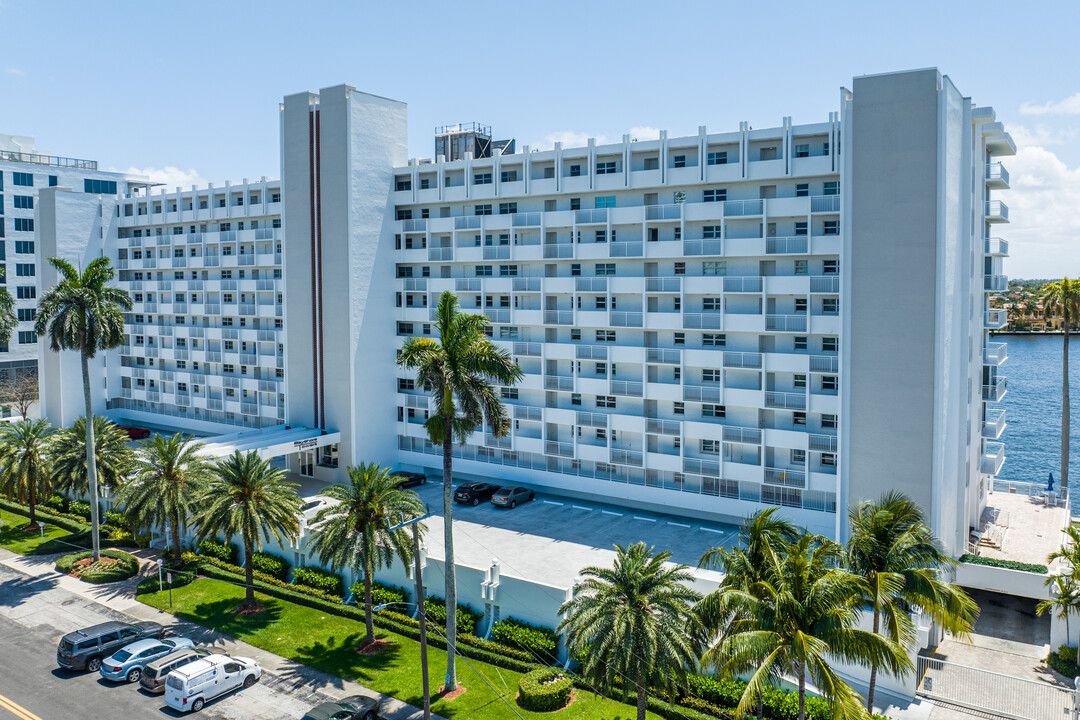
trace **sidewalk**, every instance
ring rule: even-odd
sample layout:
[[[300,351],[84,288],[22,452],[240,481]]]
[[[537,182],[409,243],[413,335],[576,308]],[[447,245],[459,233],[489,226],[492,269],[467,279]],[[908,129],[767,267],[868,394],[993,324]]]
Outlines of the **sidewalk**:
[[[223,634],[159,611],[135,599],[135,589],[140,579],[157,574],[156,553],[151,550],[136,550],[132,553],[141,559],[142,569],[137,576],[127,581],[105,585],[89,584],[54,571],[54,563],[58,556],[21,556],[0,547],[0,564],[32,578],[47,578],[56,586],[137,620],[158,622],[176,635],[190,638],[200,645],[214,648],[226,654],[254,658],[265,669],[264,683],[278,690],[315,703],[351,695],[361,695],[380,698],[383,704],[381,717],[385,720],[423,720],[422,710],[392,697],[375,692],[359,684],[333,676],[268,652]],[[445,719],[433,713],[432,718]]]

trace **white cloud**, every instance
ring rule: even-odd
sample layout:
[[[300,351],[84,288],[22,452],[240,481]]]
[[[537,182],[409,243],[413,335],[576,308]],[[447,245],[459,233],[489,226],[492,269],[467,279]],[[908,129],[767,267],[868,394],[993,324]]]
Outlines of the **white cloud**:
[[[25,75],[25,72],[21,69],[12,67],[8,67],[3,70],[7,74],[20,77]]]
[[[659,138],[660,129],[649,126],[635,126],[630,128],[629,133],[632,139],[635,138],[639,141],[655,140]]]
[[[131,167],[124,169],[110,168],[109,171],[147,176],[154,182],[163,183],[167,192],[173,192],[177,186],[187,190],[194,184],[201,187],[207,185],[207,180],[200,175],[198,171],[192,169],[184,170],[174,166],[166,166],[162,168],[148,167],[143,168]]]
[[[552,149],[555,142],[561,142],[564,148],[581,147],[586,146],[590,138],[594,138],[597,145],[620,143],[623,135],[612,136],[581,131],[565,130],[546,134],[542,140],[530,144],[531,148],[542,150]],[[659,139],[660,129],[649,126],[634,126],[627,131],[633,140],[642,141]]]
[[[1079,92],[1060,101],[1049,101],[1042,104],[1036,104],[1029,102],[1022,103],[1020,107],[1021,114],[1030,115],[1076,115],[1080,114],[1080,92]]]
[[[1041,124],[1031,128],[1010,123],[1007,129],[1018,147],[1031,146],[1046,146],[1061,145],[1075,139],[1078,133],[1078,128],[1049,128]]]

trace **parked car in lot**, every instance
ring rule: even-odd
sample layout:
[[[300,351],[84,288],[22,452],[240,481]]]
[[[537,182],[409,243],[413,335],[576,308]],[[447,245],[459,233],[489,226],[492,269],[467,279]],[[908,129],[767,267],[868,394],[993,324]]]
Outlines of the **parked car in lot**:
[[[164,656],[148,663],[143,669],[140,679],[140,685],[145,691],[155,694],[163,693],[165,689],[165,680],[170,672],[211,654],[207,649],[191,647],[179,649]]]
[[[367,696],[350,696],[340,700],[322,703],[306,713],[302,720],[376,720],[380,711],[380,705],[378,700],[368,697]]]
[[[160,624],[153,622],[139,622],[132,624],[112,621],[104,623],[66,634],[57,645],[57,663],[61,668],[96,672],[100,669],[103,659],[126,645],[145,638],[162,638],[165,630]]]
[[[254,659],[240,657],[231,657],[221,654],[211,654],[170,672],[166,678],[165,702],[167,706],[182,712],[201,710],[207,701],[241,687],[249,688],[262,676],[262,669]]]
[[[316,495],[302,498],[302,504],[301,511],[305,519],[310,522],[314,519],[319,512],[326,508],[331,507],[339,503],[339,501],[334,499]]]
[[[403,478],[403,481],[399,483],[399,487],[407,488],[426,484],[427,479],[425,474],[421,473],[399,470],[394,470],[389,474]]]
[[[456,489],[454,493],[454,501],[461,503],[476,506],[482,501],[489,501],[499,488],[497,486],[486,483],[467,483],[463,484]]]
[[[125,431],[130,439],[140,439],[149,438],[152,434],[149,429],[131,425],[120,425],[118,429]]]
[[[521,503],[533,500],[535,496],[535,492],[523,487],[501,487],[491,496],[491,501],[495,506],[514,508]]]
[[[194,642],[188,638],[177,637],[164,639],[146,638],[127,645],[103,660],[99,671],[102,677],[106,680],[135,682],[139,681],[145,666],[152,661],[170,654],[179,649],[194,647]]]

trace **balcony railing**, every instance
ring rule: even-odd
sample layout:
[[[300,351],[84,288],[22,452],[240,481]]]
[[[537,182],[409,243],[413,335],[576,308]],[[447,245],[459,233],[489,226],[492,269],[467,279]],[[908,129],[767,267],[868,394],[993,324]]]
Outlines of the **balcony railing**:
[[[985,244],[984,253],[988,255],[999,256],[1008,256],[1009,250],[1008,241],[997,237],[985,238]]]
[[[428,257],[429,261],[450,261],[453,257],[453,247],[429,247]]]
[[[608,281],[606,277],[579,277],[575,279],[575,289],[580,292],[607,292],[608,285]]]
[[[984,349],[984,357],[983,362],[987,365],[999,365],[1007,359],[1007,345],[1004,343],[988,343]]]
[[[580,411],[576,413],[576,423],[580,426],[599,428],[606,428],[608,425],[608,415],[601,413],[582,412]]]
[[[810,291],[814,293],[839,293],[839,276],[833,275],[819,276],[811,277],[810,282]]]
[[[569,258],[573,257],[574,246],[569,243],[545,243],[543,253],[545,259]]]
[[[610,449],[610,462],[615,464],[639,466],[643,465],[643,453],[640,451],[628,450],[616,448]]]
[[[685,401],[696,402],[721,403],[722,393],[722,388],[715,386],[702,386],[684,385],[683,390],[683,397]]]
[[[778,409],[802,411],[806,409],[807,402],[805,394],[767,391],[765,394],[765,407]]]
[[[806,315],[766,315],[766,330],[784,332],[805,332],[807,329],[807,319]]]
[[[643,324],[643,312],[632,312],[612,311],[610,314],[610,324],[614,327],[641,327]]]
[[[649,205],[645,207],[645,218],[647,221],[656,220],[679,220],[682,216],[682,204],[667,204],[665,205]]]
[[[984,447],[981,462],[980,471],[986,474],[995,475],[1000,471],[1005,459],[1004,448],[1004,444],[997,442],[984,441]]]
[[[459,230],[464,229],[479,229],[481,226],[481,216],[464,216],[464,217],[455,217],[455,229]]]
[[[752,216],[762,214],[763,206],[763,202],[760,198],[756,200],[728,201],[724,203],[723,212],[725,217]]]
[[[406,219],[402,221],[402,232],[421,232],[426,231],[427,225],[427,219]]]
[[[681,278],[675,277],[666,278],[652,277],[645,278],[646,292],[681,292]]]
[[[722,434],[723,441],[728,442],[759,445],[762,443],[762,429],[754,428],[731,426],[724,426]]]
[[[809,361],[809,368],[811,372],[824,372],[833,373],[838,372],[838,363],[839,361],[837,356],[817,355],[811,355]]]
[[[601,345],[577,345],[575,348],[575,356],[577,359],[598,360],[607,360],[609,347]]]
[[[574,457],[574,447],[572,443],[549,441],[545,441],[545,454],[550,455],[554,455],[564,457]]]
[[[575,211],[575,224],[591,224],[606,223],[608,218],[608,212],[606,208],[599,208],[595,209],[581,209]]]
[[[811,212],[838,212],[840,209],[840,197],[836,195],[834,196],[819,196],[811,198]]]
[[[511,312],[509,308],[503,309],[485,309],[484,314],[488,320],[494,323],[506,324],[510,323],[510,314]]]
[[[552,390],[572,391],[574,384],[573,378],[569,377],[552,375],[545,375],[545,390]]]
[[[1004,376],[997,376],[995,383],[983,384],[983,400],[989,402],[999,402],[1004,396],[1007,390],[1006,379]]]
[[[837,452],[838,444],[837,436],[818,434],[810,434],[808,437],[808,446],[810,451],[834,453]]]
[[[988,165],[986,169],[986,180],[1003,184],[1007,187],[1009,184],[1009,174],[1007,170],[1001,162],[993,162]]]
[[[806,475],[804,471],[790,469],[770,468],[765,468],[764,480],[766,484],[800,488],[805,488],[806,484]]]
[[[1008,278],[1004,275],[984,275],[984,290],[990,292],[1005,292],[1008,288]]]
[[[792,236],[790,237],[770,237],[766,238],[766,254],[805,254],[808,250],[808,236]]]
[[[70,168],[84,170],[98,170],[98,165],[97,161],[42,154],[28,153],[13,151],[0,150],[0,160],[17,163],[44,165],[54,167]]]
[[[609,245],[609,257],[641,257],[643,254],[643,242],[614,242]]]
[[[641,397],[643,394],[643,382],[631,381],[612,380],[610,383],[610,392],[612,395],[636,397]]]
[[[758,293],[762,291],[762,276],[726,276],[724,279],[724,292],[745,292]]]
[[[988,220],[993,221],[1002,221],[1007,222],[1009,218],[1009,207],[999,200],[986,201],[985,213]]]
[[[999,329],[1004,327],[1008,324],[1007,311],[1003,309],[990,309],[985,312],[984,316],[985,326],[991,329]]]
[[[987,439],[995,440],[1000,437],[1004,430],[1006,425],[1005,418],[1005,410],[1001,409],[986,409],[982,432],[982,436]]]
[[[758,353],[738,352],[724,352],[724,367],[733,368],[739,368],[760,369],[762,366],[762,354]]]
[[[543,416],[543,411],[541,407],[522,405],[513,405],[513,417],[518,420],[541,421]]]
[[[573,323],[573,310],[546,310],[544,313],[544,324],[551,324],[569,325]]]
[[[524,213],[517,213],[513,215],[512,226],[517,227],[524,227],[541,226],[542,213],[538,212],[526,212]]]
[[[513,288],[514,292],[537,292],[541,291],[542,279],[538,277],[533,278],[515,278],[513,281]]]
[[[647,421],[646,433],[659,434],[674,436],[679,436],[681,433],[681,423],[677,421],[673,421],[650,418]]]
[[[715,312],[713,313],[683,313],[683,327],[687,329],[722,329],[723,325],[723,313]]]
[[[683,244],[683,251],[685,255],[690,256],[713,255],[722,255],[722,239],[700,239],[698,240],[685,240]]]
[[[513,345],[513,354],[516,355],[534,357],[540,357],[542,350],[542,344],[540,343],[515,342]]]
[[[672,349],[646,348],[646,363],[655,363],[678,364],[681,362],[681,351]]]
[[[510,258],[510,245],[501,245],[499,246],[485,246],[483,249],[483,259],[487,260],[506,259]]]

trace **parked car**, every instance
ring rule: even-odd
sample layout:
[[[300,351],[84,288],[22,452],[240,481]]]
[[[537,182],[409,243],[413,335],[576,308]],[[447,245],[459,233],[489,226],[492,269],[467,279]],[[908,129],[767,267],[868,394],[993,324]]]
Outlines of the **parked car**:
[[[166,630],[160,624],[153,622],[139,622],[132,624],[112,621],[104,623],[66,634],[57,645],[57,663],[62,668],[95,672],[100,669],[103,659],[121,648],[138,640],[148,638],[162,638]]]
[[[209,650],[201,648],[183,648],[148,663],[143,669],[140,679],[140,685],[145,691],[156,694],[164,693],[165,688],[165,680],[170,672],[211,654]]]
[[[311,522],[319,512],[326,508],[331,507],[339,503],[339,501],[334,499],[316,495],[302,498],[302,503],[301,511],[306,521]]]
[[[399,483],[399,487],[407,488],[426,484],[427,479],[425,474],[421,473],[399,470],[395,470],[389,474],[403,478],[403,481]]]
[[[149,438],[152,434],[149,429],[131,425],[120,425],[118,429],[125,431],[130,439],[140,439]]]
[[[478,483],[465,483],[458,487],[454,493],[454,500],[457,502],[476,506],[482,501],[489,501],[499,488],[492,484],[476,482]]]
[[[325,702],[313,708],[304,716],[302,720],[376,720],[380,711],[380,704],[378,700],[369,697],[356,695],[347,697],[337,701]]]
[[[262,669],[254,659],[240,657],[231,657],[221,654],[212,654],[181,667],[170,672],[166,678],[165,702],[167,706],[182,712],[201,710],[207,701],[241,687],[249,688],[262,676]]]
[[[495,506],[514,508],[520,503],[533,500],[535,496],[535,492],[523,487],[501,487],[491,496],[491,501]]]
[[[123,647],[104,659],[99,670],[101,676],[105,679],[118,682],[120,681],[135,682],[139,681],[144,668],[149,662],[167,655],[181,648],[194,648],[194,642],[189,638],[176,638],[160,639],[150,638],[139,640]]]

